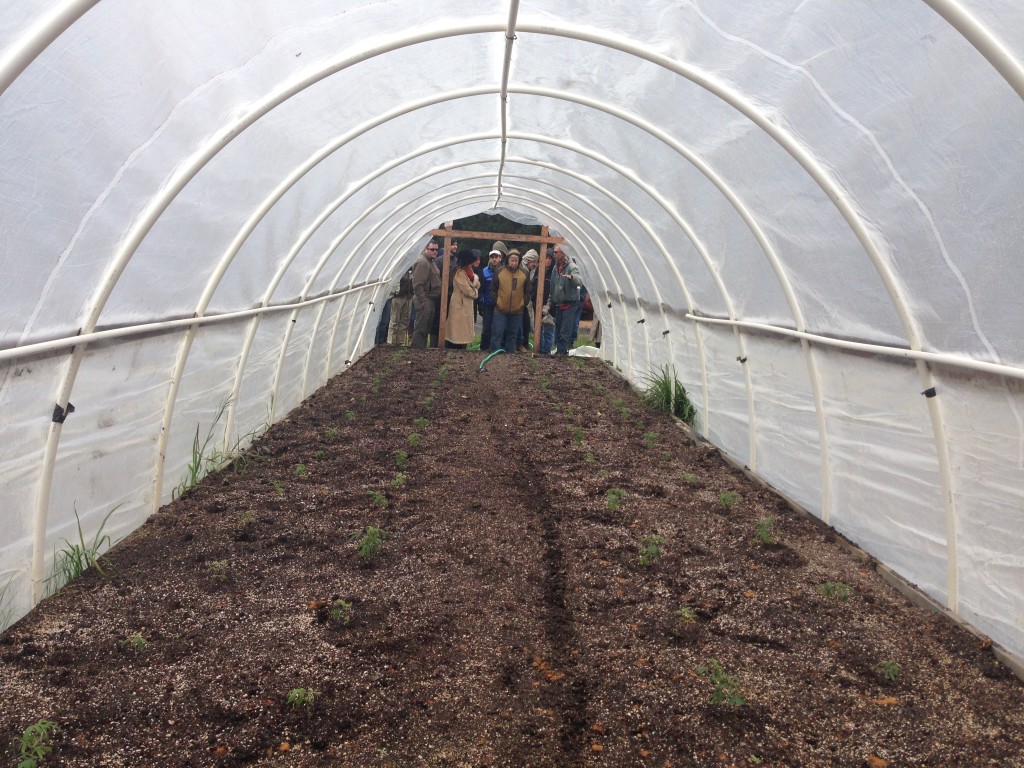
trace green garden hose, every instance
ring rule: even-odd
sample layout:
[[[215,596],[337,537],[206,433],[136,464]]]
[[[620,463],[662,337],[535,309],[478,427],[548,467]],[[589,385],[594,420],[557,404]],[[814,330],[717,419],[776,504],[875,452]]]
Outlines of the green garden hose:
[[[478,373],[483,371],[485,365],[490,359],[496,355],[504,352],[504,349],[499,348],[488,355],[481,363],[478,369]]]

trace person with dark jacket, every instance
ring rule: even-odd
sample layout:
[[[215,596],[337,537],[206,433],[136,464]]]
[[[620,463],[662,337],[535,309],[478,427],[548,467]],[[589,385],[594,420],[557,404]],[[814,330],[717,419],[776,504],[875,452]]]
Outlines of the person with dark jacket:
[[[413,301],[416,316],[411,346],[417,348],[425,348],[434,323],[435,301],[439,301],[441,290],[441,277],[433,263],[438,250],[438,243],[430,241],[413,268],[412,283],[414,296]]]
[[[494,313],[494,300],[491,295],[491,288],[494,276],[501,266],[502,252],[496,248],[490,251],[488,265],[484,267],[481,273],[481,285],[478,306],[482,315],[482,328],[480,348],[483,352],[491,349],[492,328]]]
[[[529,278],[525,270],[520,267],[520,254],[514,250],[509,252],[506,265],[498,269],[492,281],[491,294],[494,306],[494,317],[492,327],[492,346],[497,349],[503,349],[508,354],[516,351],[528,287]]]
[[[567,356],[571,343],[580,290],[582,283],[578,269],[559,245],[555,245],[554,250],[555,262],[550,276],[551,291],[547,301],[549,310],[554,317],[556,328],[556,356]]]
[[[412,277],[411,267],[402,277],[391,299],[391,317],[389,343],[395,345],[405,346],[409,340],[408,328],[413,296]]]

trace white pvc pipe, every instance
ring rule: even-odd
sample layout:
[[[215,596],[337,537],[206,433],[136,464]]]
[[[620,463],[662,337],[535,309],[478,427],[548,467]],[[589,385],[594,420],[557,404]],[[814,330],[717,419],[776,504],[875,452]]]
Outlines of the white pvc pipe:
[[[71,0],[32,26],[11,48],[9,53],[0,59],[0,97],[7,89],[35,59],[46,48],[67,29],[96,4],[100,0]]]

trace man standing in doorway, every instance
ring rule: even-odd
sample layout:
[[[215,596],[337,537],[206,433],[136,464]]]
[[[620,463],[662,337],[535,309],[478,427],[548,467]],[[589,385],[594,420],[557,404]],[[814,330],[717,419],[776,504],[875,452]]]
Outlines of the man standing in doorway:
[[[555,245],[554,250],[555,263],[551,272],[551,290],[548,300],[549,310],[555,319],[556,341],[556,356],[567,356],[571,341],[580,291],[582,284],[578,269],[567,256],[560,245]]]
[[[412,283],[413,287],[415,315],[414,329],[411,346],[415,348],[426,348],[428,337],[433,327],[435,316],[435,301],[439,300],[441,292],[441,278],[434,263],[438,250],[438,244],[432,241],[427,244],[420,258],[413,267]]]
[[[408,327],[413,296],[412,277],[412,271],[411,267],[401,278],[399,284],[392,297],[391,320],[389,343],[394,345],[405,346],[409,339]]]

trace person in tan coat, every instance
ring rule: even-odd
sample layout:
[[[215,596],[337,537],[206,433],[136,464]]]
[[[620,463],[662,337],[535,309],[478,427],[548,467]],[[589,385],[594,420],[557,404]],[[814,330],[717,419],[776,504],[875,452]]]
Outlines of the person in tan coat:
[[[457,262],[453,282],[452,294],[449,305],[446,326],[446,347],[457,348],[465,348],[474,338],[474,300],[479,296],[480,280],[473,268],[479,261],[479,257],[470,250],[462,250],[457,255]]]

